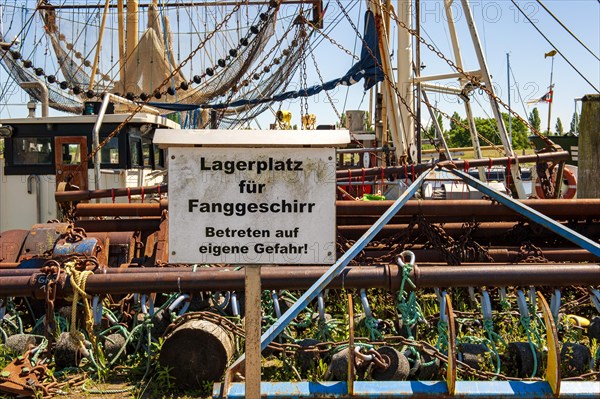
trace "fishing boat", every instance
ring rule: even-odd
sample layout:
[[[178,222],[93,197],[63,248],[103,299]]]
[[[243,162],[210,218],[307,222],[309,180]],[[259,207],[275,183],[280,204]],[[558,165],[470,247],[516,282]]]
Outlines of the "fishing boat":
[[[423,162],[423,144],[432,147],[436,159],[454,159],[435,116],[444,115],[453,123],[462,124],[470,135],[476,160],[484,158],[479,140],[492,144],[511,172],[503,174],[506,190],[523,199],[533,194],[523,176],[500,109],[502,101],[496,94],[468,1],[461,4],[478,67],[477,71],[463,71],[463,49],[458,43],[458,27],[453,18],[454,7],[445,7],[454,58],[446,58],[459,71],[427,76],[415,64],[421,65],[420,47],[429,43],[419,35],[418,23],[413,30],[412,6],[395,10],[385,2],[368,0],[361,31],[349,20],[361,42],[360,58],[342,77],[325,81],[314,61],[320,82],[310,87],[306,74],[307,64],[317,40],[340,44],[328,35],[324,20],[326,9],[322,1],[250,2],[182,4],[124,1],[94,4],[54,4],[43,0],[20,15],[24,29],[7,29],[13,40],[3,38],[1,64],[11,77],[35,101],[42,102],[42,118],[38,117],[34,137],[62,135],[52,120],[45,120],[48,108],[82,115],[72,121],[87,124],[79,130],[86,135],[85,151],[89,169],[73,185],[80,188],[109,189],[157,184],[160,180],[144,178],[145,170],[155,177],[164,155],[150,143],[155,127],[188,128],[234,128],[246,126],[274,104],[299,98],[301,127],[318,128],[314,115],[309,113],[307,98],[363,80],[363,91],[371,91],[370,112],[347,111],[338,122],[352,131],[354,148],[360,148],[359,163],[346,166],[340,151],[339,170],[349,171],[349,180],[341,179],[339,198],[357,198],[380,191],[391,199],[403,192],[397,181],[414,181],[413,165]],[[20,180],[48,181],[50,173],[64,170],[56,164],[64,156],[55,152],[55,143],[24,141],[32,131],[24,125],[29,120],[0,120],[5,127],[6,151],[4,175],[24,176]],[[471,101],[476,89],[489,98],[499,144],[491,143],[477,131]],[[467,118],[461,123],[430,103],[428,93],[442,93],[462,100]],[[40,189],[40,200],[29,194],[24,201],[41,203],[38,220],[57,218],[51,190]],[[4,204],[20,203],[24,193],[35,191],[30,187],[14,188],[13,178],[4,180]],[[291,128],[291,113],[280,109],[274,113],[274,128]],[[356,172],[357,167],[384,169],[379,182]],[[106,167],[109,174],[119,170],[130,177],[109,184],[99,171]],[[499,163],[476,167],[479,180],[487,181]],[[35,150],[49,152],[49,160],[25,158],[18,152]],[[420,118],[422,105],[430,113],[433,135],[425,130]],[[4,227],[26,227],[31,220],[10,221],[8,209],[2,220]],[[551,140],[538,133],[540,148],[556,150]],[[390,48],[392,21],[398,28],[397,49]],[[296,71],[300,70],[300,89],[289,90]],[[17,16],[18,8],[5,5],[2,16]],[[46,42],[42,58],[36,48],[37,34]],[[551,182],[551,173],[542,168],[534,175]],[[447,80],[458,81],[460,90],[441,86]],[[105,161],[110,150],[121,155],[110,164]],[[338,2],[342,18],[348,19],[349,8]],[[460,193],[469,190],[463,183],[454,181],[454,186]],[[65,180],[64,175],[56,177],[49,188]],[[391,64],[391,53],[396,51],[397,68]],[[178,32],[171,31],[172,20],[178,20]],[[386,155],[382,157],[367,148],[381,149]],[[29,163],[50,161],[49,168]],[[75,156],[78,146],[65,144]],[[35,30],[33,21],[41,22],[42,30]],[[201,17],[202,27],[194,22],[193,16]],[[553,196],[545,183],[546,197]],[[134,123],[129,114],[142,119]],[[186,22],[180,21],[185,10]]]

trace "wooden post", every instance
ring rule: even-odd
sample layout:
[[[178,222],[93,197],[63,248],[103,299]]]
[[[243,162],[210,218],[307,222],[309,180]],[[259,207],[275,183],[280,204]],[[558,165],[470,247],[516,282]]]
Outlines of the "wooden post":
[[[261,266],[257,264],[245,265],[245,331],[246,335],[245,346],[246,357],[245,372],[245,388],[246,398],[251,399],[260,399],[261,367],[261,281],[260,274]]]
[[[578,153],[578,167],[577,198],[600,198],[600,179],[598,179],[598,170],[600,170],[600,158],[598,155],[600,152],[600,95],[596,94],[592,95],[585,95],[582,99],[582,109],[579,127]]]

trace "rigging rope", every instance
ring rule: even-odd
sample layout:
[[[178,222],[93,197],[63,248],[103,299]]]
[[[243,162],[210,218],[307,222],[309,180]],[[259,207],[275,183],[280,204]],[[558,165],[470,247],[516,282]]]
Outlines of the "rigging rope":
[[[529,17],[519,6],[515,1],[516,0],[511,0],[511,1],[519,11],[529,22],[538,32],[561,56],[572,68],[584,80],[598,93],[600,93],[600,90],[585,77],[571,62],[548,38]]]
[[[600,57],[599,57],[580,40],[576,35],[563,24],[561,20],[552,13],[544,4],[541,0],[536,0],[537,2],[547,13],[558,23],[580,44],[594,57],[599,61],[600,61]]]

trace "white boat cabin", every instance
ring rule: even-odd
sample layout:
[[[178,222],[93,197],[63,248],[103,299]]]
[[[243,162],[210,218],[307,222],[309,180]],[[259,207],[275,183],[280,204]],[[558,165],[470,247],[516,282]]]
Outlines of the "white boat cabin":
[[[12,229],[29,229],[33,224],[46,222],[58,218],[58,213],[54,195],[58,184],[66,180],[83,190],[96,189],[93,170],[94,166],[91,160],[87,162],[87,167],[81,167],[81,162],[85,162],[92,150],[92,134],[98,115],[76,116],[9,119],[0,120],[1,129],[4,140],[4,158],[0,160],[0,232]],[[139,112],[101,150],[100,189],[121,188],[160,184],[166,175],[164,152],[152,143],[155,129],[179,129],[179,124],[163,117]],[[105,114],[99,133],[101,143],[127,118],[129,114]],[[130,200],[116,198],[121,202]]]

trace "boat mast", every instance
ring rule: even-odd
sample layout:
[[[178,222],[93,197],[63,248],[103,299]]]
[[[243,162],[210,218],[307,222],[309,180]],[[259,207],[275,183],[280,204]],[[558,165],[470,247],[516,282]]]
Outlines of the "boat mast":
[[[413,115],[409,112],[401,107],[402,128],[404,132],[409,159],[416,162],[418,157],[416,144],[414,112],[413,75],[412,36],[407,29],[398,28],[397,70],[397,85],[399,93],[411,109]],[[398,10],[397,15],[400,21],[410,28],[413,26],[412,19],[412,0],[398,0]]]
[[[139,19],[139,5],[138,0],[127,0],[127,15],[126,19],[127,23],[126,36],[126,60],[128,60],[132,57],[134,52],[138,45]],[[129,91],[127,82],[123,82],[126,83],[123,85],[125,92]]]
[[[550,97],[548,103],[549,107],[548,108],[548,119],[547,123],[548,123],[547,135],[550,135],[551,121],[551,115],[553,99],[553,74],[554,60],[554,56],[551,56],[551,69],[550,78],[549,93]]]
[[[389,38],[385,24],[385,17],[383,14],[383,5],[381,0],[368,1],[368,8],[374,13],[378,34],[378,43],[380,51],[382,68],[386,78],[382,83],[382,92],[384,96],[383,100],[386,105],[387,115],[382,115],[382,119],[387,117],[394,147],[396,148],[396,155],[399,160],[405,161],[408,155],[407,141],[405,137],[405,133],[402,128],[402,121],[400,113],[400,107],[398,103],[398,97],[393,89],[396,85],[393,69],[390,61]],[[384,130],[383,135],[387,134]]]
[[[510,166],[511,173],[516,190],[518,198],[525,199],[526,195],[520,173],[518,162],[513,151],[511,142],[508,137],[506,129],[494,91],[486,60],[483,53],[480,40],[478,34],[468,0],[461,0],[462,6],[473,44],[481,70],[481,75],[486,88],[490,96],[490,104],[496,120],[499,135],[503,145],[506,155],[511,158],[515,159],[515,163]]]
[[[109,8],[110,0],[106,0],[102,19],[99,34],[99,36],[96,48],[96,52],[93,65],[90,76],[90,81],[89,85],[88,90],[92,90],[93,88],[95,77],[97,70],[100,57],[101,50],[104,31]]]
[[[124,4],[124,0],[118,0],[117,2],[118,12],[117,16],[118,24],[118,37],[119,59],[119,63],[120,81],[124,83],[125,75],[124,70],[126,61],[125,38],[125,21]]]

